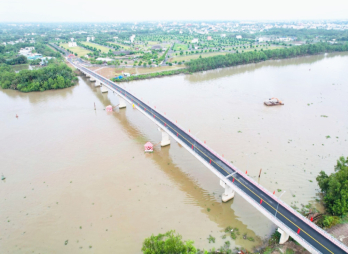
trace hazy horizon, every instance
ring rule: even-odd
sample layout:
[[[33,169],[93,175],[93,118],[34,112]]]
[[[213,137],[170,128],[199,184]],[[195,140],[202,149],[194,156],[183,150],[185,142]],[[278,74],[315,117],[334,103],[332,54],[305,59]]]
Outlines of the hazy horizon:
[[[129,6],[121,2],[114,2],[107,0],[100,0],[96,3],[91,1],[77,0],[63,0],[59,1],[37,0],[3,0],[0,4],[0,22],[14,22],[18,23],[23,22],[31,22],[35,23],[42,22],[48,23],[63,22],[79,22],[83,23],[94,22],[118,22],[165,21],[264,21],[277,22],[288,21],[306,21],[341,20],[347,20],[348,5],[348,1],[332,0],[325,5],[320,4],[316,1],[305,1],[295,0],[286,4],[275,0],[235,2],[220,0],[215,1],[211,4],[189,1],[178,0],[174,3],[164,3],[158,0],[140,1],[134,1]]]

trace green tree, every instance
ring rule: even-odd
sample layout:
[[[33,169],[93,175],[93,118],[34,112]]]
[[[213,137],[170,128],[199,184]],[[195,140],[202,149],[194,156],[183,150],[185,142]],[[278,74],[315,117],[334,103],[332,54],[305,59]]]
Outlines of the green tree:
[[[333,215],[340,216],[348,214],[348,157],[344,158],[342,155],[337,162],[335,169],[335,173],[333,173],[329,176],[322,170],[316,179],[320,188],[323,193],[323,199],[326,207],[329,213]]]
[[[152,235],[151,237],[145,239],[143,243],[142,250],[144,254],[160,254],[164,253],[169,254],[195,254],[197,251],[193,244],[194,242],[190,240],[186,241],[187,242],[182,241],[182,236],[179,234],[175,234],[175,231],[171,230],[163,234],[159,234],[156,236]]]

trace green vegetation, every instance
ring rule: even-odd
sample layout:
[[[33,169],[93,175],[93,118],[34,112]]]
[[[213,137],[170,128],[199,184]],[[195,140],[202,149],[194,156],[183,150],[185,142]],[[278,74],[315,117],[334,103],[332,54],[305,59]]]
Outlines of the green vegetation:
[[[343,216],[348,214],[348,157],[345,159],[342,155],[337,162],[335,169],[335,173],[333,173],[329,176],[322,170],[319,175],[316,179],[321,190],[323,194],[323,200],[327,210],[331,215],[338,216]],[[334,219],[327,218],[327,223],[329,220],[334,221]]]
[[[111,49],[108,48],[104,46],[99,45],[94,43],[88,42],[83,42],[80,44],[82,44],[89,47],[88,49],[93,48],[94,50],[94,48],[104,53],[108,53]]]
[[[179,51],[186,50],[188,49],[188,45],[186,44],[175,44],[173,48],[174,51],[179,50]]]
[[[194,242],[190,240],[183,242],[181,234],[175,234],[175,231],[171,230],[163,234],[159,234],[156,236],[152,235],[151,237],[145,239],[143,243],[142,250],[144,254],[151,254],[170,253],[174,254],[178,253],[185,254],[196,254],[197,251],[195,247],[193,246]]]
[[[91,53],[91,51],[84,48],[78,46],[76,47],[68,47],[68,43],[64,43],[66,44],[60,44],[60,46],[70,52],[75,54],[76,52],[77,56],[84,56],[88,54],[89,53]]]
[[[59,89],[69,87],[73,85],[77,78],[72,71],[66,64],[57,62],[57,61],[50,60],[50,61],[47,67],[42,68],[35,70],[21,70],[18,74],[9,66],[4,64],[0,65],[0,86],[4,89],[11,89],[18,90],[24,92],[39,91],[43,91],[51,89]]]
[[[210,235],[209,236],[208,238],[207,238],[210,244],[211,242],[214,243],[215,243],[216,238]]]
[[[127,77],[120,79],[112,79],[112,81],[119,82],[126,82],[134,80],[138,80],[150,78],[156,77],[160,77],[165,76],[178,74],[183,73],[187,73],[187,70],[185,69],[180,69],[176,70],[172,70],[160,72],[151,73],[134,76]]]
[[[237,54],[228,54],[224,55],[205,58],[201,58],[185,63],[188,68],[189,72],[194,72],[213,69],[243,64],[252,63],[263,61],[270,59],[279,59],[305,55],[309,55],[327,52],[338,51],[348,51],[348,43],[344,44],[337,44],[333,45],[326,43],[319,43],[315,44],[305,45],[281,49],[254,51]]]

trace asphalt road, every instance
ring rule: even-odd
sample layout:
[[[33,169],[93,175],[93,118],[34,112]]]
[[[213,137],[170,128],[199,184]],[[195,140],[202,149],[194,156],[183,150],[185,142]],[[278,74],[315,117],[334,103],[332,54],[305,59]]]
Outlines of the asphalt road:
[[[309,221],[305,222],[307,219],[291,208],[280,203],[277,211],[278,201],[273,197],[271,197],[272,194],[264,191],[259,186],[248,179],[239,171],[227,180],[239,188],[252,199],[269,212],[274,218],[279,220],[295,233],[299,235],[305,241],[316,249],[319,253],[329,253],[333,254],[348,253],[338,244],[328,237],[315,225],[310,226],[311,222]],[[235,169],[226,163],[205,146],[194,139],[194,138],[168,119],[134,96],[109,80],[100,76],[85,68],[80,66],[81,69],[117,90],[152,117],[164,125],[167,130],[175,135],[193,150],[193,151],[210,164],[223,175],[226,176],[236,171]]]

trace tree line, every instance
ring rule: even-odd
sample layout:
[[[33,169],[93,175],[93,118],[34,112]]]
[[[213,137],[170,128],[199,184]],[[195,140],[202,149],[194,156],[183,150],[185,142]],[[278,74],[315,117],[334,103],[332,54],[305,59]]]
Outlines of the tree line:
[[[254,63],[271,59],[281,59],[293,57],[306,55],[310,55],[327,52],[340,51],[348,51],[348,43],[342,44],[333,44],[333,45],[326,43],[318,43],[314,44],[304,45],[281,49],[268,50],[252,51],[240,53],[221,55],[211,57],[195,59],[185,63],[189,72],[195,72],[238,65],[244,64]]]
[[[41,91],[52,89],[60,89],[68,87],[74,85],[77,78],[71,69],[66,64],[62,63],[52,60],[50,60],[48,66],[46,67],[34,70],[22,70],[17,73],[9,66],[4,64],[0,64],[0,86],[4,89],[11,89],[18,90],[22,92]]]

